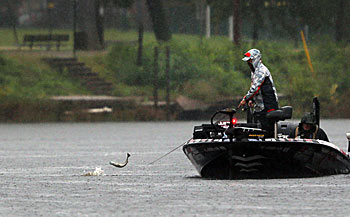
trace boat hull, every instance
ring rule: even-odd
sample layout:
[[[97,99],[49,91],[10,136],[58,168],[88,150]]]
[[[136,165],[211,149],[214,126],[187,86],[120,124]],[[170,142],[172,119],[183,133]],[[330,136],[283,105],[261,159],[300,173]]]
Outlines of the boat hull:
[[[331,143],[319,140],[295,139],[267,139],[263,140],[257,139],[246,139],[238,141],[234,139],[231,143],[229,139],[190,139],[183,147],[184,152],[202,177],[220,179],[245,179],[250,178],[254,179],[267,178],[293,178],[310,177],[340,174],[346,174],[350,172],[350,163],[349,156],[343,151]]]

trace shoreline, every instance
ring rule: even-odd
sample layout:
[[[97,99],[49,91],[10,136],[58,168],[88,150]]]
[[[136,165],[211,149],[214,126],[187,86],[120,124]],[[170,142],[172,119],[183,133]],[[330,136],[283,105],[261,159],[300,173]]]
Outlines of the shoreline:
[[[176,101],[171,103],[168,115],[165,102],[160,102],[157,110],[152,101],[141,101],[139,97],[124,97],[96,96],[80,96],[79,98],[70,95],[70,101],[65,98],[60,98],[31,101],[24,101],[4,102],[0,104],[0,123],[23,123],[68,122],[133,122],[156,121],[208,121],[213,113],[218,110],[232,106],[232,101],[227,101],[227,103],[217,103],[203,108],[188,106],[192,108],[186,110],[185,106],[180,104]],[[350,119],[345,115],[341,115],[335,112],[325,112],[323,115],[321,110],[321,119]],[[237,118],[241,120],[246,118],[246,112],[237,111]],[[300,117],[296,111],[292,118],[298,120]],[[91,101],[86,99],[94,99]]]

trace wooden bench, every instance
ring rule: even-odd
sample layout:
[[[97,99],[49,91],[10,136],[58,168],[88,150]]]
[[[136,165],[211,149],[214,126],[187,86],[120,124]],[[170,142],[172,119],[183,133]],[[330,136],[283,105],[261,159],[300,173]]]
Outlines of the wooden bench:
[[[53,41],[54,43],[55,41],[57,50],[59,50],[62,45],[62,42],[67,42],[69,39],[69,35],[61,34],[40,34],[36,35],[25,35],[24,37],[22,46],[29,46],[30,50],[31,48],[32,50],[33,46],[46,46],[48,51],[49,49],[50,51],[52,44]]]

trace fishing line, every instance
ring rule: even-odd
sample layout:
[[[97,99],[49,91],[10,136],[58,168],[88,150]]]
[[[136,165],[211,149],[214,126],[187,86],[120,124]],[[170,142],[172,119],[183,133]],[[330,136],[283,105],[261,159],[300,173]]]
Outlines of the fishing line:
[[[178,149],[180,147],[187,143],[190,139],[191,140],[190,138],[189,140],[185,142],[173,149],[169,152],[157,159],[148,164],[149,165],[150,165],[160,160],[171,153]]]
[[[189,140],[178,146],[167,153],[159,158],[149,163],[148,165],[150,165],[160,160],[166,156],[173,152],[185,144],[192,139],[189,139]],[[239,108],[237,107],[235,108],[236,112]]]

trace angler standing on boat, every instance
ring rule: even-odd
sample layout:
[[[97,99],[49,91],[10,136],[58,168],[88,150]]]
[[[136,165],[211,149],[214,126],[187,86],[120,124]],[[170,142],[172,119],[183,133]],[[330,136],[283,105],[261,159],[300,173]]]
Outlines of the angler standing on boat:
[[[257,49],[252,49],[245,53],[244,57],[242,60],[248,63],[248,65],[251,71],[251,86],[248,92],[243,98],[238,106],[238,108],[246,104],[247,103],[250,107],[254,106],[255,110],[254,115],[256,120],[257,120],[261,123],[262,129],[267,131],[272,134],[274,129],[273,123],[269,121],[266,117],[267,113],[278,109],[278,99],[276,89],[273,82],[272,76],[268,68],[262,63],[261,56],[261,52]]]

